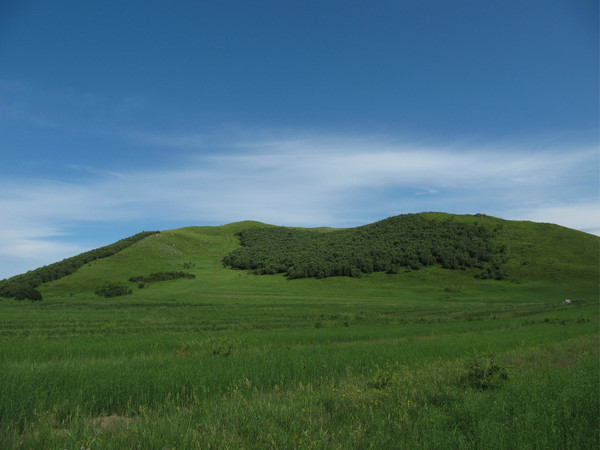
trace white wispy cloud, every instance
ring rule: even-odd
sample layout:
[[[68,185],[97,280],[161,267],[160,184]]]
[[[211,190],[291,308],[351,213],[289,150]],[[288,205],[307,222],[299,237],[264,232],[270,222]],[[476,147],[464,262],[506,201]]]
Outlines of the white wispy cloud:
[[[114,171],[104,170],[98,169],[91,166],[86,165],[72,164],[68,164],[66,167],[74,171],[85,172],[96,175],[107,175],[115,177],[123,176],[119,173]]]
[[[600,235],[600,207],[598,201],[588,200],[579,201],[581,202],[566,204],[553,204],[541,205],[532,208],[507,212],[505,218],[509,219],[520,220],[558,224],[571,228],[580,230],[588,233]]]
[[[354,226],[401,213],[437,210],[458,213],[482,212],[507,218],[547,221],[596,233],[600,232],[597,182],[598,155],[596,149],[585,148],[529,150],[518,145],[493,148],[438,146],[403,143],[379,137],[326,135],[315,133],[279,135],[274,138],[259,136],[207,136],[196,135],[143,137],[144,143],[165,147],[178,156],[172,166],[159,169],[144,170],[71,164],[72,169],[93,174],[89,179],[67,181],[11,179],[0,181],[0,210],[8,212],[0,220],[0,278],[16,273],[29,261],[32,268],[80,250],[77,238],[55,240],[73,225],[140,221],[149,225],[144,229],[161,229],[165,223],[214,224],[249,219],[284,225],[309,226]]]

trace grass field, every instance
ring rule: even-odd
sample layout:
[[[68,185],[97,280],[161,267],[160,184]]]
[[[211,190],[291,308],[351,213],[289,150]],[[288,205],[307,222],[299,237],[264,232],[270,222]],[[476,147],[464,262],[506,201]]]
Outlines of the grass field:
[[[0,448],[587,448],[597,448],[600,442],[598,238],[548,225],[506,222],[501,238],[510,249],[507,281],[478,280],[468,271],[450,271],[435,267],[393,275],[378,273],[358,279],[340,278],[286,280],[282,275],[256,276],[222,267],[221,258],[237,246],[235,231],[260,224],[247,222],[220,227],[185,228],[156,234],[109,258],[89,264],[72,275],[41,287],[43,302],[0,301]],[[160,270],[182,270],[197,277],[156,283],[125,296],[106,299],[93,294],[97,286]]]

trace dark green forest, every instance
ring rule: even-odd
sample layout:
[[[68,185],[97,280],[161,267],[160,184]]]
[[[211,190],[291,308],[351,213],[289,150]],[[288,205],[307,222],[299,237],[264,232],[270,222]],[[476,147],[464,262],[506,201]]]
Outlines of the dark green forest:
[[[282,227],[255,228],[242,231],[238,234],[242,246],[225,257],[222,263],[232,268],[252,271],[256,274],[272,274],[283,273],[290,279],[315,277],[320,278],[335,276],[357,277],[374,272],[397,273],[401,270],[418,270],[423,267],[439,265],[447,269],[462,269],[473,268],[480,269],[476,276],[482,278],[504,279],[501,265],[504,249],[493,244],[493,237],[498,230],[479,225],[452,221],[431,220],[415,214],[407,214],[389,218],[372,224],[354,228],[323,232]]]
[[[44,283],[62,278],[73,273],[82,266],[98,259],[109,257],[128,247],[150,235],[158,233],[158,231],[148,231],[139,233],[106,246],[85,252],[73,257],[67,258],[61,261],[0,281],[0,297],[13,298],[20,300],[42,300],[42,296],[40,292],[34,289]]]

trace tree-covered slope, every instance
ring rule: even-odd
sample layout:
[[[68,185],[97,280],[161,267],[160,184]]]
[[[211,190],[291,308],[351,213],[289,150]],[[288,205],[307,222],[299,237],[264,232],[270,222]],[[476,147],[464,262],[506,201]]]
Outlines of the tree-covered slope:
[[[82,253],[76,256],[64,259],[61,261],[0,281],[0,297],[11,297],[21,300],[25,299],[38,300],[42,299],[41,293],[35,289],[43,283],[60,279],[75,272],[84,265],[96,260],[109,257],[145,238],[151,235],[158,233],[158,231],[151,231],[140,233],[118,241],[112,244]]]
[[[297,278],[341,276],[359,277],[363,274],[378,272],[398,273],[401,268],[419,269],[428,266],[439,265],[447,269],[479,268],[478,277],[500,279],[505,278],[501,266],[504,257],[505,247],[494,243],[493,238],[503,225],[488,226],[451,220],[440,221],[413,214],[407,214],[390,218],[365,226],[322,233],[306,230],[282,227],[258,228],[241,231],[239,235],[242,247],[225,257],[224,263],[234,268],[252,270],[258,274],[285,273],[289,279]]]

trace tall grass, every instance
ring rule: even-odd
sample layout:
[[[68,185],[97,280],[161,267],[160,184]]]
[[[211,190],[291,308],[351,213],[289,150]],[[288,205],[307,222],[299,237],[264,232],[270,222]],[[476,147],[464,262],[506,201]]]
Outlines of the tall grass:
[[[141,447],[204,445],[257,447],[264,446],[402,447],[407,446],[504,446],[518,434],[521,443],[590,444],[598,437],[589,425],[597,422],[597,319],[594,307],[580,307],[577,320],[570,309],[551,310],[552,318],[539,313],[473,320],[461,318],[421,321],[419,311],[403,313],[406,323],[379,324],[380,316],[364,314],[347,325],[323,318],[316,306],[305,326],[294,326],[295,316],[281,317],[281,307],[273,312],[290,325],[290,329],[277,322],[271,329],[180,333],[170,328],[137,334],[71,335],[55,337],[6,338],[1,342],[0,415],[5,446],[94,446],[106,448],[130,445]],[[472,351],[482,354],[492,351],[497,354],[497,361],[508,370],[508,380],[487,393],[464,383]],[[534,422],[550,427],[541,434]],[[170,314],[187,313],[176,306]],[[266,310],[260,302],[253,307]],[[324,326],[314,327],[318,318]]]

